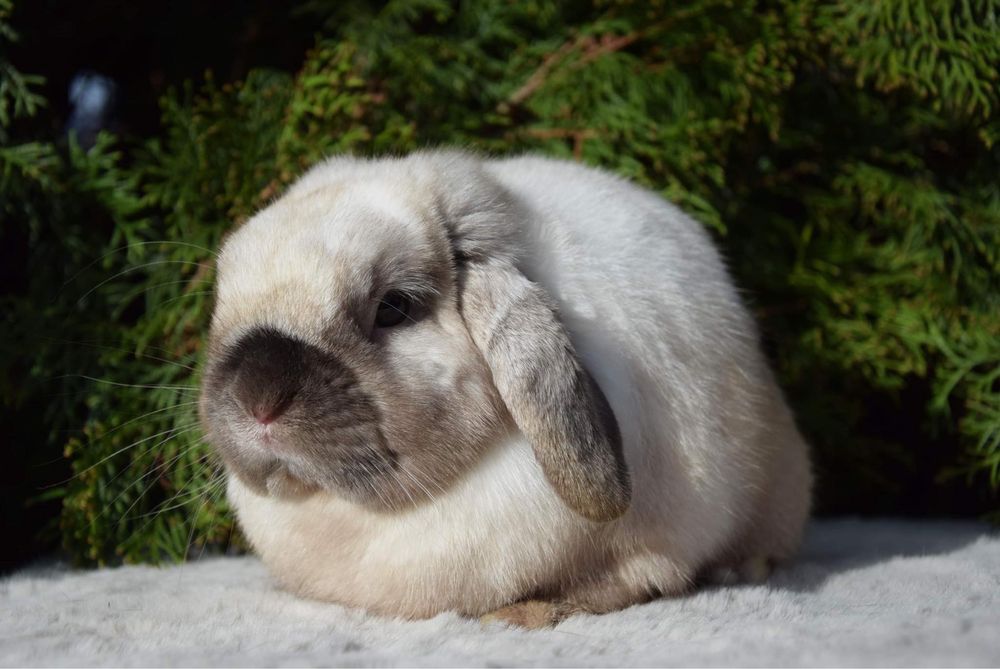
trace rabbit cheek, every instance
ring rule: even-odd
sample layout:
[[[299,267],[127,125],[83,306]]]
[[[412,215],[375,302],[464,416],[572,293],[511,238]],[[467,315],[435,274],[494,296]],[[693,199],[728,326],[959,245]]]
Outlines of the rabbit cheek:
[[[421,329],[413,328],[406,337],[399,337],[385,357],[395,362],[384,370],[383,382],[372,392],[379,400],[383,432],[392,451],[399,455],[399,470],[390,484],[419,503],[445,492],[464,474],[470,470],[488,448],[513,429],[506,411],[493,386],[488,369],[468,338],[457,314],[442,313],[437,315],[433,324],[428,323]]]
[[[201,415],[209,437],[231,472],[256,491],[283,496],[326,487],[363,503],[376,496],[373,480],[384,476],[395,467],[396,455],[389,451],[380,429],[380,416],[375,403],[359,384],[355,372],[336,355],[272,329],[255,328],[208,366],[202,390]]]

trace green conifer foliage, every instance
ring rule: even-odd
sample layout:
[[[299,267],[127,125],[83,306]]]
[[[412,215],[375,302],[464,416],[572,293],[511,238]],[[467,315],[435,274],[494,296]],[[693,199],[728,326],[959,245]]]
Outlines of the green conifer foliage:
[[[67,397],[51,406],[52,442],[63,446],[75,476],[52,493],[63,495],[62,533],[66,547],[81,561],[182,559],[194,547],[240,545],[223,494],[219,466],[200,437],[195,403],[202,338],[211,309],[214,252],[224,234],[271,200],[310,165],[332,152],[383,155],[431,145],[458,145],[501,154],[533,150],[605,167],[662,192],[714,231],[760,323],[766,347],[816,453],[821,511],[996,512],[1000,506],[1000,173],[997,67],[1000,57],[1000,4],[993,0],[894,0],[890,2],[703,0],[687,2],[536,2],[396,0],[378,4],[313,0],[298,7],[323,28],[298,73],[255,71],[239,84],[191,83],[163,99],[162,133],[139,143],[104,138],[90,151],[11,139],[11,122],[41,109],[31,81],[0,58],[0,156],[4,213],[35,234],[34,252],[54,273],[34,280],[27,296],[5,298],[3,322],[36,363],[26,371],[8,351],[0,362],[8,407],[67,372],[99,380],[63,379]],[[53,325],[78,347],[36,340]],[[67,444],[57,429],[84,429]],[[0,36],[12,34],[0,13]]]

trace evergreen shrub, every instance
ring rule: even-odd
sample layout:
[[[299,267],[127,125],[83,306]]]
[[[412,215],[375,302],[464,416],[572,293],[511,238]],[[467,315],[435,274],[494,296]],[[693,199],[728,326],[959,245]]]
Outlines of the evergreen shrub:
[[[689,212],[714,233],[760,324],[766,347],[815,452],[820,513],[997,514],[1000,483],[1000,90],[1000,3],[995,0],[786,0],[598,1],[590,2],[394,0],[378,3],[311,0],[296,7],[317,25],[317,41],[297,72],[256,70],[237,83],[186,82],[163,99],[161,132],[150,138],[102,136],[90,149],[50,137],[37,83],[0,56],[0,209],[4,237],[30,240],[1,300],[0,388],[7,417],[31,409],[43,413],[46,432],[24,446],[68,459],[73,475],[40,495],[62,499],[59,527],[64,545],[79,562],[182,560],[192,548],[241,546],[223,495],[219,467],[200,437],[195,402],[202,341],[212,304],[213,254],[224,234],[270,201],[310,165],[331,153],[397,154],[428,146],[464,146],[500,155],[536,151],[604,167],[654,189]],[[11,41],[10,0],[0,0],[0,39]]]

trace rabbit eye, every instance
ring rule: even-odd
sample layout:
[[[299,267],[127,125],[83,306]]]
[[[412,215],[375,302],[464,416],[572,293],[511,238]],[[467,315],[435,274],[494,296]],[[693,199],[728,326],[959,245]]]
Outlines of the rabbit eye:
[[[382,299],[377,308],[375,319],[375,326],[382,328],[392,327],[398,325],[408,318],[411,307],[411,302],[409,298],[399,292],[389,291]]]

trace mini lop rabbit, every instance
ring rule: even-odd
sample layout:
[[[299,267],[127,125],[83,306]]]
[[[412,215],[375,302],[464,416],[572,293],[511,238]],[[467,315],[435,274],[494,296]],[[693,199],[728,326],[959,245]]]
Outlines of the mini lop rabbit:
[[[570,163],[533,157],[489,161],[458,152],[423,152],[399,159],[334,158],[316,167],[228,238],[219,257],[217,295],[201,398],[202,420],[229,473],[229,495],[250,542],[280,582],[297,593],[391,615],[423,618],[449,609],[530,626],[548,625],[575,611],[608,612],[657,596],[681,593],[704,573],[760,578],[796,549],[809,508],[811,477],[807,449],[758,346],[756,330],[704,229],[661,198],[612,175]]]

